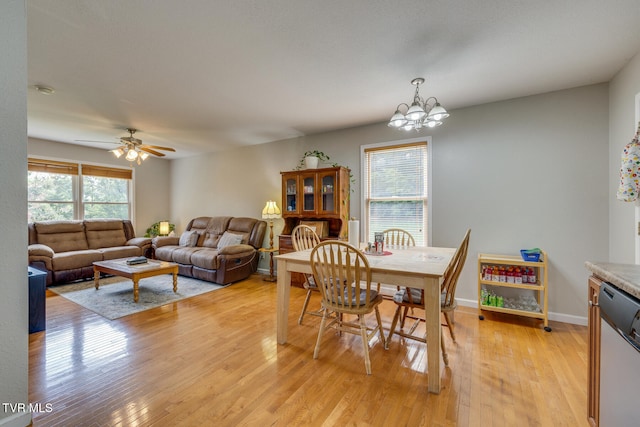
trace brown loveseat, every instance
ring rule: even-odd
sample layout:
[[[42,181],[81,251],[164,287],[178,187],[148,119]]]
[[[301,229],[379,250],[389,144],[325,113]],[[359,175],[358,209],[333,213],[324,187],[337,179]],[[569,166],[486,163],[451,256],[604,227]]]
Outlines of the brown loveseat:
[[[257,270],[259,258],[257,250],[262,246],[267,226],[266,222],[252,218],[230,217],[200,217],[192,219],[188,224],[185,231],[178,237],[155,237],[152,244],[155,258],[160,260],[174,262],[179,265],[179,274],[220,284],[226,284],[238,281],[248,277]]]
[[[94,219],[81,221],[50,221],[28,223],[29,245],[28,249],[29,257],[29,265],[47,272],[47,285],[66,282],[93,277],[93,262],[119,258],[132,257],[150,254],[151,244],[151,238],[136,238],[132,225],[129,220],[112,219]]]

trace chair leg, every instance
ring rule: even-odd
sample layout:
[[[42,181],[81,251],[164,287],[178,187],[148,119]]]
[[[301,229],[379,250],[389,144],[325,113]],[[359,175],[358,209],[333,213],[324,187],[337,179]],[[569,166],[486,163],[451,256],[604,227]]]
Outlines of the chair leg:
[[[302,311],[298,320],[298,324],[301,325],[303,320],[303,318],[307,310],[307,307],[311,296],[312,290],[309,289],[307,292],[304,303],[303,304]]]
[[[384,349],[388,349],[388,346],[385,339],[382,327],[382,323],[380,313],[378,307],[377,305],[375,308],[376,319],[377,317],[378,330]]]
[[[454,330],[454,327],[453,316],[449,317],[450,313],[451,315],[454,313],[447,312],[443,312],[444,316],[445,316],[446,322],[450,332],[451,337],[454,343],[456,341]]]
[[[400,306],[397,306],[392,322],[390,330],[389,335],[387,338],[385,345],[385,349],[389,350],[389,343],[390,343],[397,324],[400,316],[401,308]]]
[[[328,311],[326,309],[323,313],[317,339],[313,357],[315,359],[317,359],[319,354],[321,339],[324,333],[327,315]]]
[[[444,336],[443,335],[442,326],[441,329],[441,347],[442,351],[443,359],[445,366],[448,366],[449,364],[448,359],[448,355],[445,348]]]
[[[406,319],[408,312],[409,307],[404,307],[404,311],[401,318],[400,328],[403,329],[404,329],[404,327]]]
[[[362,338],[364,347],[365,362],[365,366],[367,375],[371,375],[371,364],[369,352],[369,345],[367,335],[367,330],[363,314],[358,316],[360,327],[360,334]]]

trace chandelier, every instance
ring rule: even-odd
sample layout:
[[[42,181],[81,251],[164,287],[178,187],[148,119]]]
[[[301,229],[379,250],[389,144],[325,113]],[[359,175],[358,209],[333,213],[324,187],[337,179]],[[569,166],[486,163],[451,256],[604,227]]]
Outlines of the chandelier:
[[[449,117],[449,113],[441,105],[435,97],[430,97],[425,100],[419,95],[419,86],[425,82],[424,78],[414,78],[410,83],[416,86],[414,97],[411,106],[405,103],[399,104],[389,122],[387,126],[408,131],[415,129],[417,131],[424,127],[432,128],[441,125],[443,119]],[[401,113],[401,106],[406,107],[406,113]]]
[[[145,152],[141,151],[132,143],[128,143],[114,150],[109,150],[118,158],[125,154],[125,159],[131,162],[136,162],[139,166],[147,157],[148,159],[149,154]]]

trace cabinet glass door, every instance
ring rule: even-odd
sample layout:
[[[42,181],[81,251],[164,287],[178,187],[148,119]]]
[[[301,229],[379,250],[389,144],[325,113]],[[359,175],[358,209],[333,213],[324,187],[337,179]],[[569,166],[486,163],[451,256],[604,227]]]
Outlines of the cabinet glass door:
[[[285,204],[284,208],[288,212],[293,213],[297,212],[298,206],[297,179],[294,177],[285,179]]]
[[[335,195],[338,190],[336,187],[336,179],[335,174],[329,174],[325,175],[321,175],[320,178],[321,185],[320,189],[321,193],[321,209],[322,213],[331,213],[335,212],[336,206],[335,207],[336,199]]]
[[[303,203],[303,212],[315,212],[315,194],[316,190],[315,179],[315,175],[302,177]]]

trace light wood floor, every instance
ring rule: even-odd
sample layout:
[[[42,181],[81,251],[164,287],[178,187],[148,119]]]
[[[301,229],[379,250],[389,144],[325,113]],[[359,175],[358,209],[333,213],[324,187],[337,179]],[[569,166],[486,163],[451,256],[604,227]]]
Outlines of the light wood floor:
[[[211,293],[111,321],[49,292],[47,296],[47,331],[30,335],[29,365],[30,403],[51,404],[51,412],[34,413],[33,426],[291,426],[296,425],[451,426],[586,426],[587,327],[550,322],[553,332],[546,333],[538,320],[488,313],[481,322],[475,310],[459,308],[456,313],[457,345],[444,330],[451,365],[443,372],[441,395],[427,394],[425,345],[395,336],[387,352],[378,341],[371,350],[373,375],[366,376],[360,338],[350,334],[339,336],[330,331],[325,336],[318,361],[311,357],[320,319],[308,316],[302,326],[296,325],[305,290],[292,288],[288,345],[276,344],[276,285],[255,277]],[[388,329],[395,304],[387,300],[382,305],[383,322]]]

